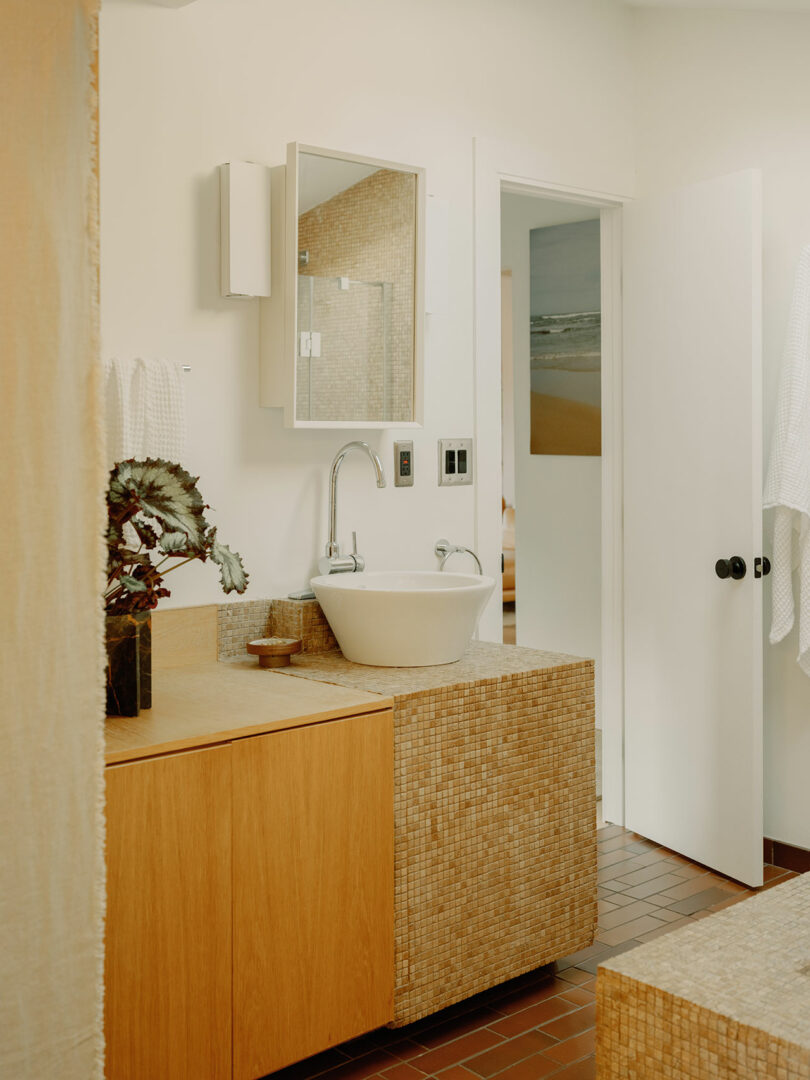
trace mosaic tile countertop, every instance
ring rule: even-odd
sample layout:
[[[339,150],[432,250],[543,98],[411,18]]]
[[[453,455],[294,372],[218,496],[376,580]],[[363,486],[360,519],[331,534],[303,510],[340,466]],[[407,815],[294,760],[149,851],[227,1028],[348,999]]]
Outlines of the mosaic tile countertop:
[[[596,928],[596,871],[593,661],[478,641],[454,664],[417,668],[379,668],[348,663],[338,651],[297,656],[286,674],[384,695],[394,700],[395,830],[395,1026],[409,1023],[497,984],[591,945]]]
[[[575,656],[487,642],[472,642],[461,659],[455,663],[423,667],[384,668],[357,664],[346,660],[338,650],[328,652],[296,656],[291,667],[286,669],[287,674],[335,683],[389,696],[402,695],[502,678],[506,676],[591,662]]]
[[[783,1080],[810,1077],[810,877],[807,873],[755,897],[606,961],[599,969],[598,990],[600,1017],[597,1058],[600,1077],[653,1076],[670,1074],[656,1071],[680,1054],[684,1075],[697,1078],[758,1077]]]

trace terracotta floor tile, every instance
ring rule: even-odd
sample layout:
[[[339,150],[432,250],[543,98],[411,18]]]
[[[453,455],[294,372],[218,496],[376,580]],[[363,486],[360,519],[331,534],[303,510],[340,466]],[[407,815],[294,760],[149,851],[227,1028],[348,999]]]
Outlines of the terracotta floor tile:
[[[626,861],[614,864],[603,869],[599,868],[598,878],[605,882],[615,878],[621,882],[624,877],[631,873],[644,868],[649,865],[649,860],[639,857],[634,857]],[[624,888],[623,883],[620,887]]]
[[[539,1080],[552,1074],[557,1075],[558,1063],[541,1054],[536,1054],[508,1068],[497,1075],[496,1080]]]
[[[620,835],[626,835],[625,827],[609,823],[599,830],[598,834],[600,846],[602,842],[602,838],[607,839]]]
[[[665,860],[657,860],[627,875],[621,873],[617,875],[618,879],[624,884],[628,886],[634,886],[642,883],[657,877],[661,877],[666,873],[671,872],[671,868]],[[621,870],[621,866],[617,869]]]
[[[588,974],[592,976],[596,974],[599,965],[612,957],[636,947],[640,942],[636,939],[632,939],[609,949],[598,957],[583,963],[581,967],[573,970]]]
[[[598,854],[598,868],[602,869],[633,858],[632,853],[628,852],[621,848],[618,848],[614,850]]]
[[[772,864],[765,864],[763,871],[763,877],[765,884],[775,879],[783,877],[790,872],[784,868],[778,867]]]
[[[482,1077],[490,1077],[526,1058],[539,1053],[555,1041],[545,1034],[532,1030],[500,1044],[492,1049],[466,1062],[466,1066]]]
[[[539,986],[526,988],[496,1002],[498,1011],[508,1015],[521,1011],[533,1005],[552,997],[569,988],[569,981],[562,981],[562,972],[560,977],[556,977]]]
[[[409,1039],[400,1039],[385,1046],[387,1052],[402,1060],[407,1061],[416,1056],[425,1053],[425,1047],[413,1040]],[[399,1034],[392,1031],[391,1036]]]
[[[628,896],[621,892],[616,892],[611,894],[610,895],[610,902],[617,907],[626,906],[635,902],[635,897]]]
[[[404,1062],[400,1062],[392,1067],[382,1071],[381,1075],[387,1080],[423,1080],[426,1074],[422,1071]]]
[[[639,838],[626,846],[626,850],[633,852],[635,854],[642,854],[646,852],[654,851],[663,852],[665,849],[651,841],[646,840],[642,838]]]
[[[639,900],[631,904],[616,908],[614,911],[599,916],[599,930],[608,930],[628,922],[643,915],[657,912],[657,907],[645,901]]]
[[[595,1057],[590,1057],[564,1068],[561,1072],[554,1074],[554,1080],[593,1080],[596,1076]]]
[[[655,918],[662,920],[666,923],[680,922],[683,917],[679,912],[676,912],[666,907],[656,907],[652,913]]]
[[[449,1041],[480,1028],[491,1026],[494,1021],[503,1018],[504,1014],[496,1009],[488,1007],[482,1007],[449,1019],[418,1034],[415,1039],[426,1048],[433,1049]]]
[[[565,957],[561,957],[558,962],[561,967],[576,967],[583,961],[590,959],[595,956],[604,951],[604,946],[595,943],[578,952]]]
[[[490,1025],[490,1029],[503,1036],[509,1038],[536,1027],[573,1010],[575,1006],[558,995],[548,999]]]
[[[700,876],[707,873],[707,869],[697,864],[688,863],[683,863],[671,857],[668,861],[674,874],[685,880]]]
[[[638,934],[646,933],[657,928],[661,925],[660,921],[649,915],[645,915],[637,919],[616,928],[599,933],[599,940],[608,945],[619,945],[633,938],[637,938]]]
[[[584,988],[584,987],[574,987],[568,991],[560,995],[561,999],[569,1002],[576,1006],[580,1006],[588,1004],[594,1000],[594,994],[593,990]]]
[[[458,1064],[504,1041],[501,1036],[487,1029],[483,1029],[472,1033],[450,1042],[419,1057],[413,1058],[410,1063],[430,1075],[453,1064]]]
[[[666,933],[679,928],[680,926],[693,923],[695,920],[688,916],[684,916],[672,922],[664,923],[658,928],[639,936],[639,942],[645,943],[654,939]]]
[[[585,990],[589,990],[595,993],[596,985],[596,979],[597,978],[593,977],[586,982],[581,984],[581,988]]]
[[[628,833],[623,832],[614,835],[606,840],[598,842],[598,851],[602,853],[626,847],[633,843],[632,837]]]
[[[595,1027],[591,1027],[577,1035],[554,1045],[544,1052],[547,1057],[562,1064],[568,1064],[594,1054],[595,1050]]]
[[[701,892],[688,896],[683,899],[677,900],[669,905],[670,910],[676,911],[683,915],[689,915],[707,909],[713,905],[719,903],[728,897],[728,892],[721,887],[712,887]]]
[[[469,1080],[470,1077],[473,1080],[479,1080],[479,1076],[462,1066],[453,1066],[437,1074],[439,1080]]]
[[[744,900],[749,899],[752,894],[732,895],[712,906],[709,910],[713,912],[719,911],[736,904]],[[657,917],[661,917],[661,911],[664,909],[660,909]]]
[[[716,886],[722,880],[714,875],[705,872],[701,875],[690,879],[682,880],[670,887],[659,890],[666,893],[673,901],[683,899]]]
[[[559,978],[565,981],[576,985],[587,982],[589,978],[589,971],[587,967],[581,968],[569,968],[559,972]],[[592,961],[585,961],[586,965],[594,962]]]
[[[668,891],[682,882],[682,879],[678,878],[673,874],[668,874],[651,879],[640,884],[626,889],[625,895],[637,899],[646,899],[658,893]]]
[[[550,1022],[542,1027],[541,1031],[545,1034],[551,1035],[554,1039],[565,1040],[586,1031],[595,1026],[596,1008],[595,1002]]]

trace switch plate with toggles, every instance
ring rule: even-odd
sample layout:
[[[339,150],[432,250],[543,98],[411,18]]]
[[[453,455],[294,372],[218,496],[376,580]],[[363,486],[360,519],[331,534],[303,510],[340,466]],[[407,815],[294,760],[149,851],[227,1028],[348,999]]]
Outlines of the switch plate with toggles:
[[[439,486],[452,486],[469,485],[473,484],[472,438],[460,438],[456,439],[438,439],[438,480]]]

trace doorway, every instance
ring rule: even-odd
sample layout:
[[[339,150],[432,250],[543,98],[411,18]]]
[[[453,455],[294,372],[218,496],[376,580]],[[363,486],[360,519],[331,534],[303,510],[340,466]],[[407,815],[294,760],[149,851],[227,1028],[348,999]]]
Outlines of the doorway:
[[[597,814],[601,820],[602,523],[600,207],[504,190],[501,195],[501,260],[503,641],[532,648],[595,658],[597,789]]]

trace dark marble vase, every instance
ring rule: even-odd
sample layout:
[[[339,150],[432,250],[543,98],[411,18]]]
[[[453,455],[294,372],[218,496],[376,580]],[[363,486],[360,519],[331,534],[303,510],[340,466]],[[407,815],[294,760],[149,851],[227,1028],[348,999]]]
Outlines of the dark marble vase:
[[[107,615],[106,620],[107,672],[107,716],[137,716],[140,710],[151,708],[151,612],[139,612],[125,615]]]

